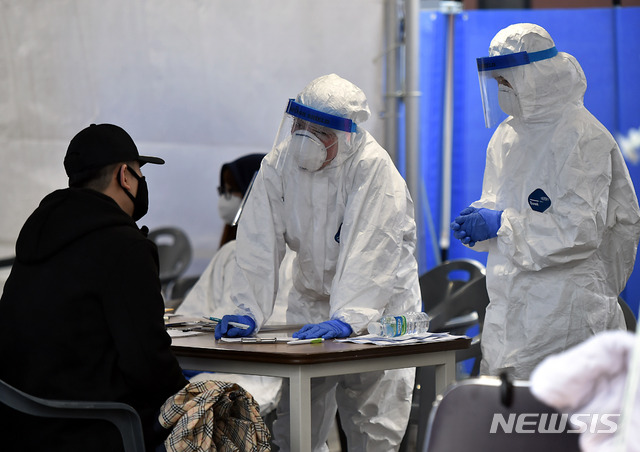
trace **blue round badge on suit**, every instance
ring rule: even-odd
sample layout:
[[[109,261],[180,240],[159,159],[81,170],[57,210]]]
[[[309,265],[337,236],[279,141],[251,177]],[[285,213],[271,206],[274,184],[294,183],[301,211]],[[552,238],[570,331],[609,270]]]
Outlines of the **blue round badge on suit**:
[[[538,188],[529,195],[528,202],[531,208],[535,211],[539,212],[543,212],[547,210],[551,205],[551,200],[543,190]]]

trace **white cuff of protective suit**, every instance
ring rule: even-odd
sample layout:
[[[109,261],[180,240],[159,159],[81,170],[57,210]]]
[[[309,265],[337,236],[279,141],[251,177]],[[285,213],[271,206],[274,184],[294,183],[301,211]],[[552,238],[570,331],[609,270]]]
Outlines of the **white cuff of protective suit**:
[[[348,324],[352,329],[352,335],[360,335],[367,332],[367,328],[370,323],[380,318],[381,316],[381,311],[375,309],[361,308],[361,309],[345,311],[339,311],[335,313],[331,313],[331,318],[340,320],[343,322]]]

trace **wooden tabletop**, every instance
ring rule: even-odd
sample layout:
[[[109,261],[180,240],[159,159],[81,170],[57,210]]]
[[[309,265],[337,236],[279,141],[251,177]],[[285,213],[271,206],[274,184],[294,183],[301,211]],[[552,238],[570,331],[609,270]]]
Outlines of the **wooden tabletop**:
[[[471,338],[459,338],[448,341],[402,345],[385,345],[359,344],[344,342],[337,342],[331,339],[320,344],[288,345],[284,343],[236,343],[219,341],[215,340],[213,333],[207,333],[193,336],[173,338],[171,349],[176,356],[244,361],[248,360],[260,362],[287,364],[311,364],[402,355],[408,355],[416,353],[437,352],[464,349],[469,347],[471,343]]]

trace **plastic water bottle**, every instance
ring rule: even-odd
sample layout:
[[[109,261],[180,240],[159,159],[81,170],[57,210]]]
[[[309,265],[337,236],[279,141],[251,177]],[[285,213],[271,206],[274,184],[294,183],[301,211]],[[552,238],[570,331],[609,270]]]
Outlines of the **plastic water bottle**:
[[[423,312],[413,312],[403,315],[395,316],[389,315],[382,317],[379,321],[368,324],[368,333],[383,337],[395,337],[406,334],[422,334],[427,332],[430,320],[428,315]]]

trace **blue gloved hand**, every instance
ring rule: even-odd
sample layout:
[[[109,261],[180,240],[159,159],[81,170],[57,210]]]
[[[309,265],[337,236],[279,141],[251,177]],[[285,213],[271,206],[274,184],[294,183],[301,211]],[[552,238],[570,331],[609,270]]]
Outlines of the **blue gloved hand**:
[[[477,241],[481,241],[496,237],[501,224],[501,219],[502,211],[483,208],[478,209],[469,207],[460,212],[460,215],[452,222],[451,227],[455,238],[459,239],[463,243],[473,247]]]
[[[466,231],[461,228],[462,220],[459,224],[457,220],[468,215],[474,213],[478,211],[478,209],[470,206],[461,211],[459,215],[450,225],[453,232],[454,237],[459,240],[464,244],[466,244],[472,247],[475,245],[475,242],[471,242],[471,238],[467,235]]]
[[[304,326],[297,332],[292,335],[295,338],[303,339],[324,338],[324,339],[348,337],[352,333],[352,329],[350,325],[337,319],[332,319],[334,320],[325,321],[318,324],[308,324]]]
[[[215,339],[219,339],[223,336],[228,337],[245,337],[251,335],[255,329],[256,325],[254,320],[250,316],[236,315],[224,315],[221,320],[216,326],[215,331]],[[249,325],[250,328],[244,329],[230,325],[229,322],[234,322]]]

